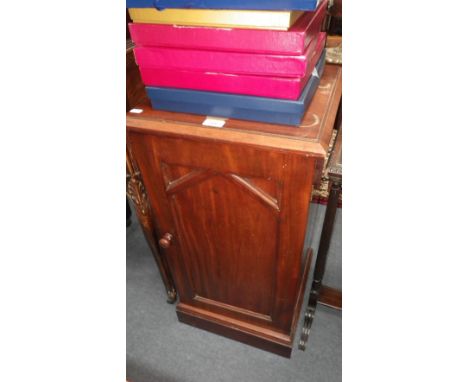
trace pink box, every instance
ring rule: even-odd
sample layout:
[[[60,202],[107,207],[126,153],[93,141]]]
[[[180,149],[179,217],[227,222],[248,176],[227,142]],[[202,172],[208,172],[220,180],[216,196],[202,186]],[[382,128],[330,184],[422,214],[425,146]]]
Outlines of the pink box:
[[[326,34],[320,32],[318,42],[309,63],[307,71],[304,76],[298,77],[287,77],[261,76],[237,74],[169,69],[140,68],[142,79],[145,85],[210,91],[260,96],[274,98],[290,99],[297,100],[309,78],[325,46]]]
[[[155,24],[140,24],[130,23],[129,28],[132,39],[137,46],[155,46],[194,49],[200,49],[258,53],[271,54],[298,55],[303,54],[311,42],[315,45],[326,11],[326,1],[322,1],[318,9],[314,12],[306,12],[288,31],[260,30],[232,28],[218,28],[183,26]]]
[[[168,69],[236,74],[260,75],[294,77],[302,77],[307,73],[309,65],[314,53],[316,45],[311,43],[305,53],[301,55],[292,56],[288,55],[277,55],[265,54],[199,50],[161,47],[138,47],[134,48],[135,57],[136,61],[140,68],[151,69]]]

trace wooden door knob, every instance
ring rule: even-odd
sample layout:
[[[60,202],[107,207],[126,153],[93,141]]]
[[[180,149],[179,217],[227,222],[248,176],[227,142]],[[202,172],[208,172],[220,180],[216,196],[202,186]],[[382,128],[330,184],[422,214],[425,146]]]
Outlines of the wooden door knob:
[[[169,233],[165,233],[161,239],[159,241],[159,245],[163,248],[167,248],[171,245],[172,235]]]

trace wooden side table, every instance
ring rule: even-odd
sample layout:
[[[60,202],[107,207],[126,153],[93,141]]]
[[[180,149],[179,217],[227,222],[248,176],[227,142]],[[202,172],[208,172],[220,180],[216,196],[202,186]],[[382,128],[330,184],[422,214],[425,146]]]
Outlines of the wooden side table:
[[[313,321],[317,304],[320,303],[340,310],[342,305],[341,298],[341,291],[321,285],[325,271],[327,256],[330,244],[335,218],[337,208],[342,187],[342,131],[340,127],[333,151],[330,158],[325,172],[329,179],[330,187],[329,197],[326,210],[317,256],[313,277],[313,281],[309,295],[308,305],[306,311],[299,346],[299,350],[305,350]],[[337,123],[341,124],[341,104],[337,118]]]

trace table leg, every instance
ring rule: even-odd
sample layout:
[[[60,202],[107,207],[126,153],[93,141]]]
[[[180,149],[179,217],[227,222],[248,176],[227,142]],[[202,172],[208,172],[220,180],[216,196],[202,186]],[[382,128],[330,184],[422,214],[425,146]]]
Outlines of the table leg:
[[[131,215],[132,215],[130,206],[128,200],[128,198],[126,198],[126,225],[128,228],[131,224]]]
[[[313,321],[322,283],[323,277],[325,270],[327,256],[330,244],[339,197],[341,190],[341,181],[334,181],[330,179],[332,183],[325,215],[315,266],[312,284],[302,330],[299,346],[299,350],[305,350],[309,335],[311,326]]]

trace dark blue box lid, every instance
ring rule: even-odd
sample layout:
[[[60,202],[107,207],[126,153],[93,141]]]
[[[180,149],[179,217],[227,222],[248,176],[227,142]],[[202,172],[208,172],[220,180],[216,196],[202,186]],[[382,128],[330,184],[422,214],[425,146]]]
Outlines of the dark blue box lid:
[[[316,9],[319,2],[316,0],[254,0],[250,1],[240,0],[227,0],[223,1],[215,0],[126,0],[126,4],[127,8],[154,8],[159,9],[174,8],[210,9],[222,9],[245,10],[294,10],[313,11]]]

